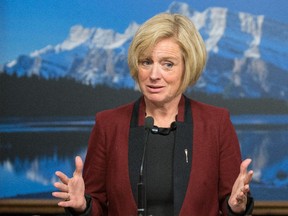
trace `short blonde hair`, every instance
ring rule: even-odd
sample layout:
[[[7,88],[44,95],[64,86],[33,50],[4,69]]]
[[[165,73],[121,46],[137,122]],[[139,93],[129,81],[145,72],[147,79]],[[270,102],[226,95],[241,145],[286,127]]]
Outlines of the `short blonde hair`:
[[[162,39],[167,38],[174,38],[177,42],[181,50],[185,66],[185,70],[182,79],[182,84],[177,92],[182,93],[186,90],[188,86],[195,84],[201,75],[206,63],[206,51],[205,44],[200,34],[190,19],[182,15],[178,14],[161,13],[147,20],[137,31],[129,48],[128,55],[128,64],[132,78],[138,83],[138,65],[139,59],[152,50],[155,45]]]

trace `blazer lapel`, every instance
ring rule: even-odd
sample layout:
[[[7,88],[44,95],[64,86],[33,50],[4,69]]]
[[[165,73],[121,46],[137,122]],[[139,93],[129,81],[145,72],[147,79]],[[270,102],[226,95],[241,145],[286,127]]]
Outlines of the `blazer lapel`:
[[[190,172],[191,172],[192,154],[193,130],[192,112],[189,98],[184,97],[185,101],[184,108],[184,113],[181,113],[181,109],[179,106],[179,111],[178,115],[182,115],[181,118],[184,117],[183,122],[177,121],[176,123],[177,127],[175,140],[174,155],[174,165],[173,169],[174,183],[174,215],[179,215],[185,197],[186,191],[188,187]]]
[[[130,182],[135,202],[137,201],[137,184],[138,182],[141,163],[144,147],[145,130],[144,126],[145,110],[143,113],[143,107],[142,97],[136,101],[134,105],[130,123],[129,139],[128,152],[128,158],[129,172]],[[143,120],[141,117],[141,112],[143,115]]]

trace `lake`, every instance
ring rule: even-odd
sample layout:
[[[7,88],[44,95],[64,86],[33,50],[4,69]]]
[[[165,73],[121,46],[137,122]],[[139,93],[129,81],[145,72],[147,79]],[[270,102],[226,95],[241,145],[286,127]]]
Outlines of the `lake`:
[[[85,157],[87,145],[91,129],[94,123],[94,117],[46,117],[41,118],[0,118],[0,198],[52,198],[51,193],[54,190],[53,183],[57,180],[54,174],[56,170],[65,170],[67,174],[72,175],[74,168],[74,156],[79,155]],[[242,115],[240,116],[231,116],[232,121],[235,126],[241,146],[243,159],[249,157],[253,159],[251,167],[254,171],[253,181],[251,185],[251,190],[256,200],[288,200],[288,115]]]

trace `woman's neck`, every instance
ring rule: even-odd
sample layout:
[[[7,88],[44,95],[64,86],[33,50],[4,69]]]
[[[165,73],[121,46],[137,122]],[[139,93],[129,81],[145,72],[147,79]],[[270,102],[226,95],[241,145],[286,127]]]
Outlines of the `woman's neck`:
[[[158,103],[154,103],[145,99],[146,109],[146,116],[152,116],[154,119],[154,125],[158,126],[159,127],[166,127],[164,128],[170,127],[171,123],[175,121],[178,113],[178,108],[179,102],[181,98],[181,94],[179,97],[174,98],[174,100],[167,103],[160,104]]]

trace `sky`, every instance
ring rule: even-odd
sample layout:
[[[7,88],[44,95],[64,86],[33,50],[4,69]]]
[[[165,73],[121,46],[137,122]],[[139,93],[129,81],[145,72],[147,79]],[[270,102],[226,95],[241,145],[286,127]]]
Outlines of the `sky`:
[[[40,49],[48,45],[55,45],[62,42],[68,37],[69,31],[72,26],[79,24],[89,28],[94,27],[109,29],[114,29],[122,34],[132,21],[136,21],[139,24],[156,14],[167,10],[169,6],[173,1],[169,0],[71,0],[0,0],[0,65],[15,59],[20,55],[27,54]],[[238,11],[250,13],[256,15],[263,15],[281,22],[287,23],[288,17],[287,12],[288,4],[288,0],[191,0],[179,0],[179,2],[186,2],[195,10],[202,11],[210,7],[225,7],[233,11]]]

